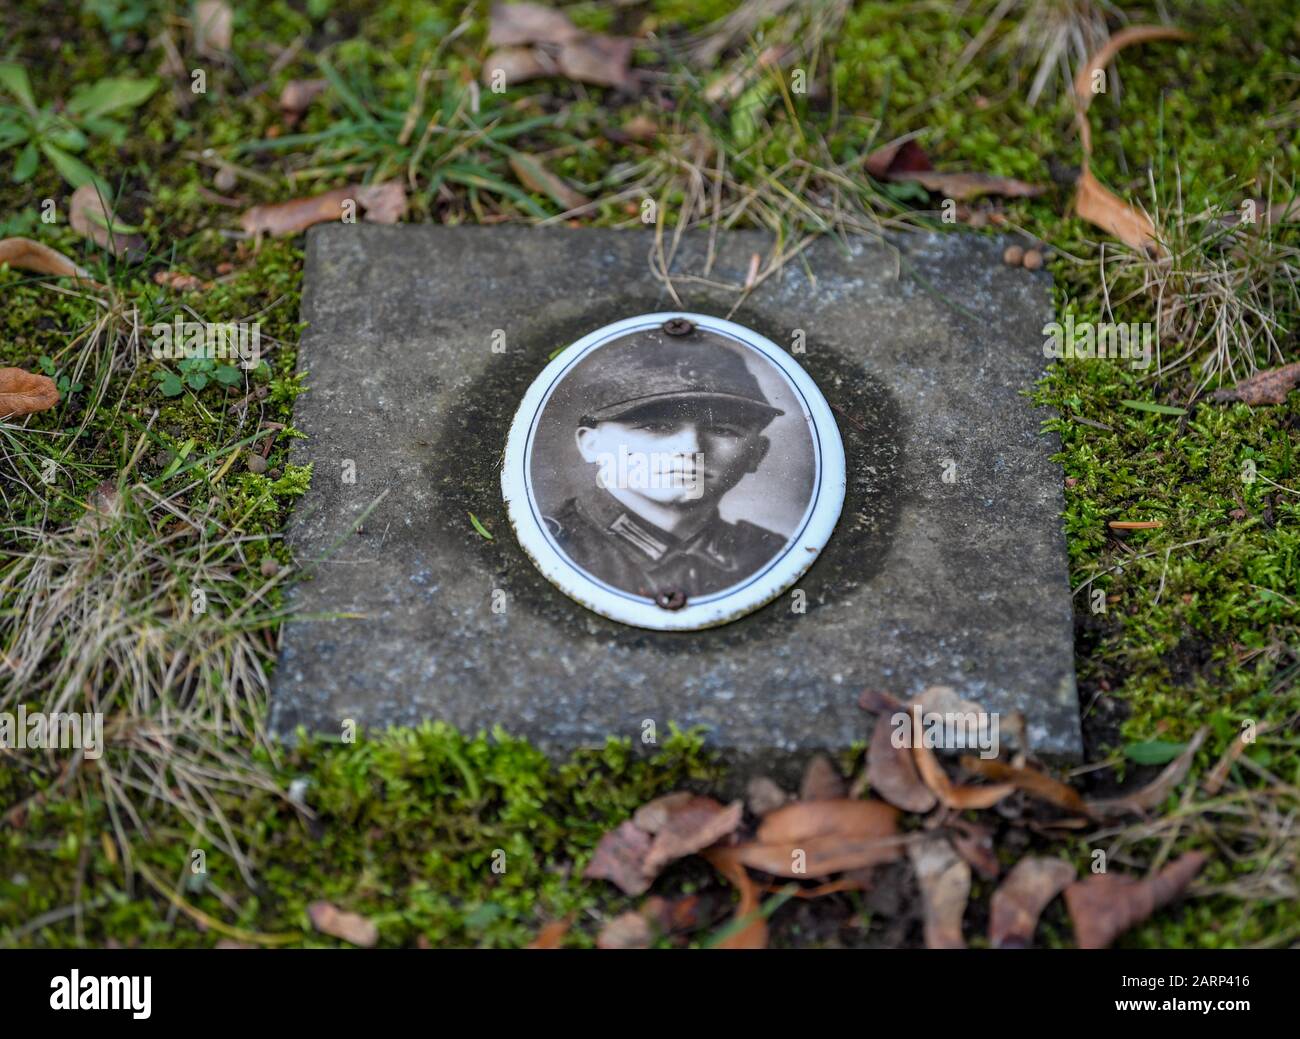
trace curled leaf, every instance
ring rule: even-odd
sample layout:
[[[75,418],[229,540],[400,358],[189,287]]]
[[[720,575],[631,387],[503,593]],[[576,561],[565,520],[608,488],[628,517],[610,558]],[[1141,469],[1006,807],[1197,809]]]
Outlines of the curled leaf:
[[[89,273],[60,252],[33,240],[21,237],[0,238],[0,265],[7,264],[11,267],[30,271],[34,273],[85,279],[89,280]]]
[[[1030,856],[1019,861],[992,896],[990,907],[989,939],[993,948],[1025,948],[1031,944],[1038,920],[1044,908],[1076,878],[1075,868],[1069,863],[1059,859]]]
[[[965,948],[962,923],[971,885],[970,867],[955,852],[945,838],[932,835],[909,846],[909,854],[923,899],[925,946],[930,949]]]
[[[0,368],[0,419],[16,418],[50,409],[59,403],[60,395],[54,380],[44,375],[28,372],[18,367]]]
[[[725,949],[761,949],[766,947],[768,931],[766,920],[761,914],[757,886],[735,854],[733,849],[715,848],[704,853],[704,857],[739,892],[739,902],[733,920],[733,925],[749,919],[746,925],[735,930],[714,947]]]
[[[913,758],[921,778],[943,805],[960,810],[989,808],[1014,792],[1014,787],[1007,783],[984,786],[961,786],[951,781],[933,753],[921,740],[915,740],[912,749]]]
[[[1251,406],[1284,404],[1289,393],[1300,379],[1300,362],[1295,362],[1258,373],[1230,387],[1217,390],[1210,396],[1217,401],[1239,401]]]
[[[877,720],[868,752],[868,779],[872,790],[891,804],[908,812],[923,813],[930,811],[937,803],[936,795],[921,781],[910,747],[895,746],[893,735],[895,728],[889,714],[882,713]]]
[[[311,903],[307,908],[308,915],[313,926],[317,931],[363,948],[373,947],[378,941],[378,928],[372,921],[359,914],[342,910],[327,901],[319,900]]]
[[[1038,799],[1079,815],[1088,815],[1088,810],[1081,796],[1072,788],[1041,771],[1030,768],[1019,768],[997,760],[988,760],[968,755],[961,758],[961,765],[968,771],[993,781],[1008,783]]]
[[[647,878],[644,869],[645,859],[651,845],[651,837],[629,819],[602,837],[583,874],[586,879],[605,879],[611,881],[627,894],[638,895],[648,890],[653,878]]]
[[[841,799],[789,804],[769,814],[760,825],[755,840],[726,849],[727,853],[749,867],[779,876],[802,879],[861,869],[898,859],[900,853],[896,809],[882,802]]]
[[[1112,873],[1094,874],[1067,887],[1064,896],[1079,947],[1094,949],[1107,948],[1118,937],[1179,895],[1202,868],[1207,858],[1202,852],[1192,852],[1182,856],[1153,876],[1143,879]]]

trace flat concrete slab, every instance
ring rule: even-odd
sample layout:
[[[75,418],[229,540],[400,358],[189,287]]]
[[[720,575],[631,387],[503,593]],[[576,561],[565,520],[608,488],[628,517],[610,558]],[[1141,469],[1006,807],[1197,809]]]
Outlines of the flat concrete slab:
[[[904,696],[944,683],[994,712],[1022,711],[1034,751],[1067,761],[1081,754],[1059,467],[1049,460],[1058,443],[1039,429],[1047,415],[1022,395],[1044,370],[1042,326],[1051,320],[1050,278],[1001,264],[1002,241],[967,235],[916,235],[889,244],[820,240],[759,285],[730,317],[791,350],[831,404],[844,442],[849,483],[841,519],[825,550],[793,591],[739,621],[701,632],[666,633],[623,626],[584,609],[554,588],[519,549],[503,507],[499,467],[511,420],[525,391],[555,351],[602,325],[630,315],[677,309],[728,317],[756,252],[766,258],[772,242],[763,232],[722,232],[710,267],[708,235],[686,234],[672,264],[675,298],[653,268],[651,231],[341,225],[323,225],[309,232],[299,365],[311,390],[296,401],[293,462],[314,464],[313,483],[290,522],[289,543],[310,575],[289,596],[300,618],[285,625],[273,692],[272,728],[287,735],[298,725],[337,735],[348,718],[367,728],[439,718],[469,731],[500,726],[557,753],[618,735],[640,743],[650,721],[661,741],[670,724],[706,727],[712,741],[735,757],[768,765],[867,739],[870,719],[856,704],[865,686]],[[475,531],[470,513],[494,536]]]

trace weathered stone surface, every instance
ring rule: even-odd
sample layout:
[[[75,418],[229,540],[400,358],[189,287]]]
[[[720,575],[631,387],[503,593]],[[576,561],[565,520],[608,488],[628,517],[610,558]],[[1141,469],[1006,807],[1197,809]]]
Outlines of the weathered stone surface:
[[[328,225],[309,234],[301,366],[311,391],[296,401],[295,423],[310,439],[295,443],[293,461],[315,464],[314,483],[290,522],[290,545],[313,576],[294,590],[290,604],[305,618],[287,623],[275,679],[272,725],[286,735],[298,725],[336,734],[345,718],[371,727],[439,718],[471,730],[499,725],[557,752],[622,734],[639,744],[644,721],[705,726],[718,746],[764,766],[868,738],[871,718],[856,705],[860,690],[871,685],[903,697],[940,682],[995,711],[1023,710],[1033,747],[1044,755],[1074,759],[1081,751],[1072,657],[1072,615],[1061,526],[1062,482],[1044,417],[1022,394],[1043,370],[1041,327],[1050,319],[1049,277],[1002,265],[1002,241],[958,235],[915,236],[886,245],[821,240],[760,285],[733,317],[787,347],[803,329],[807,352],[798,355],[840,418],[850,476],[844,512],[830,543],[800,585],[808,611],[794,613],[790,594],[738,622],[704,632],[671,634],[620,626],[569,601],[536,571],[515,542],[501,498],[499,464],[510,420],[524,391],[555,350],[615,318],[679,306],[651,267],[652,233],[557,229]],[[677,276],[703,273],[708,238],[687,235],[672,266],[681,308],[727,315],[738,295]],[[759,231],[722,234],[709,280],[741,285],[756,251],[766,257],[771,240]],[[489,542],[473,530],[470,511],[496,536]],[[505,592],[506,612],[492,612],[493,590]],[[497,329],[506,333],[506,353],[491,351]],[[346,459],[355,463],[356,483],[341,480]]]

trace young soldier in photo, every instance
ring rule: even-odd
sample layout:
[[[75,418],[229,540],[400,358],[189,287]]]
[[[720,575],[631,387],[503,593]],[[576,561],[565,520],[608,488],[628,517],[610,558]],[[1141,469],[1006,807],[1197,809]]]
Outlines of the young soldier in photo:
[[[574,562],[595,577],[621,590],[653,598],[681,593],[687,600],[736,585],[767,563],[787,542],[783,535],[742,520],[733,524],[720,518],[719,503],[747,474],[754,473],[767,455],[770,443],[761,430],[783,412],[770,404],[740,354],[718,340],[692,337],[652,337],[619,345],[616,356],[606,356],[583,396],[590,404],[575,433],[577,452],[590,469],[589,489],[568,500],[545,520],[555,540]]]

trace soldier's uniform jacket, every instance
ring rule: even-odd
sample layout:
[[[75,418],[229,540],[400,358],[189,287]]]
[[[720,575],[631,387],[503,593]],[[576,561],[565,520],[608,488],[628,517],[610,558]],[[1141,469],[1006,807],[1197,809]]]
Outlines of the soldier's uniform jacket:
[[[698,532],[683,540],[638,516],[604,490],[595,490],[580,497],[571,498],[545,520],[553,537],[572,561],[595,577],[619,589],[653,598],[657,593],[681,590],[689,599],[716,592],[736,584],[763,567],[785,544],[785,537],[747,521],[729,523],[716,512]]]

